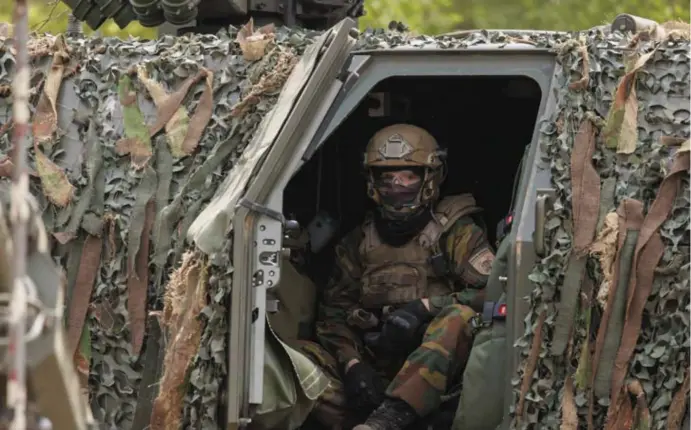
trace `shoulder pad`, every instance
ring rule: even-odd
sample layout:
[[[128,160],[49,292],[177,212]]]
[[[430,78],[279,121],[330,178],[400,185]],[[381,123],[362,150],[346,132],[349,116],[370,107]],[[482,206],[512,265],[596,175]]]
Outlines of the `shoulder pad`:
[[[477,206],[474,198],[470,193],[455,195],[445,197],[438,203],[434,209],[434,219],[425,227],[420,235],[419,243],[426,248],[436,246],[442,234],[448,231],[454,225],[456,221],[465,216],[481,212],[483,210]]]
[[[442,199],[435,208],[434,212],[436,220],[441,224],[442,230],[444,232],[451,228],[457,220],[463,217],[481,212],[481,208],[477,206],[474,197],[469,193],[449,196]]]

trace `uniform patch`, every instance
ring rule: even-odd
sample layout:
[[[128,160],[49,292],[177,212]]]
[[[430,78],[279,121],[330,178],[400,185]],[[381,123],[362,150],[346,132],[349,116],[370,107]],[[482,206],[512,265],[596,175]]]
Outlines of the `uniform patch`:
[[[469,260],[469,264],[479,273],[483,275],[489,275],[491,270],[493,261],[494,261],[495,257],[493,253],[490,249],[486,248],[473,255]]]

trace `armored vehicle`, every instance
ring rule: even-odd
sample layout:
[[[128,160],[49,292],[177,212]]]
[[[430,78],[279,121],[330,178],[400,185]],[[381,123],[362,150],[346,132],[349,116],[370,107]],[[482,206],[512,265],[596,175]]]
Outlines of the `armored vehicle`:
[[[182,34],[187,32],[215,34],[219,29],[232,25],[238,26],[248,21],[250,17],[259,25],[272,23],[276,25],[296,26],[324,31],[346,17],[357,18],[364,14],[364,0],[358,0],[208,0],[192,0],[172,1],[146,0],[140,1],[118,0],[68,0],[64,2],[72,9],[73,16],[96,31],[106,20],[111,18],[122,29],[135,20],[145,27],[155,27],[159,29],[159,34]]]
[[[431,37],[396,31],[356,31],[354,19],[346,18],[322,32],[295,28],[223,29],[216,35],[165,36],[153,41],[50,37],[35,40],[32,182],[51,241],[52,256],[66,269],[68,345],[85,378],[94,419],[105,428],[131,429],[216,428],[316,428],[307,415],[329,383],[324,374],[297,349],[298,341],[313,337],[315,309],[333,261],[333,244],[361,221],[369,207],[362,170],[363,147],[377,129],[402,121],[427,128],[446,148],[448,172],[442,194],[472,193],[481,208],[490,240],[497,245],[497,257],[487,288],[486,303],[461,388],[447,399],[457,409],[453,429],[566,428],[680,428],[689,400],[689,28],[681,23],[658,24],[623,14],[610,26],[574,33],[502,30],[470,31]],[[0,84],[10,84],[12,51],[5,49]],[[0,123],[10,124],[10,98],[0,99]],[[2,135],[2,154],[10,153],[7,137]]]

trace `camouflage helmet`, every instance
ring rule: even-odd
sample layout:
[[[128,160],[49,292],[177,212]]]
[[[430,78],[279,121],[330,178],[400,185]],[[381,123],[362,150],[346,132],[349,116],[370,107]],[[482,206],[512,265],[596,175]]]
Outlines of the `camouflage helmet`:
[[[439,197],[439,185],[443,180],[445,151],[441,150],[435,138],[428,132],[420,127],[408,124],[396,124],[384,128],[376,133],[369,141],[364,154],[364,165],[367,170],[368,188],[368,194],[380,207],[387,214],[392,218],[400,219],[416,213]],[[409,168],[422,169],[424,173],[419,191],[414,200],[403,205],[393,205],[386,202],[377,188],[374,170],[379,169],[397,169],[404,169]]]
[[[442,166],[442,158],[445,154],[440,150],[436,140],[429,132],[417,126],[406,124],[396,124],[384,128],[378,132],[370,139],[365,152],[364,164],[366,168],[377,167],[389,167],[418,166],[436,169]]]

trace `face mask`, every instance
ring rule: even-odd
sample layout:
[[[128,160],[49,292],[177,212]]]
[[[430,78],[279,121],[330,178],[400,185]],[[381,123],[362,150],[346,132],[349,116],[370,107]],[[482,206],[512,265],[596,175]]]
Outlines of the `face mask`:
[[[381,199],[382,204],[397,209],[417,204],[420,190],[423,184],[424,169],[407,168],[396,170],[382,170],[375,173],[374,185]]]

